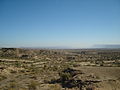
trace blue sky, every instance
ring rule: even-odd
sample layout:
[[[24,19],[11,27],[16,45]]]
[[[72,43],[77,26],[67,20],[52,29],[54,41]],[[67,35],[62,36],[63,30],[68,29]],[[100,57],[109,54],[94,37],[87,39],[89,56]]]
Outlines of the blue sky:
[[[0,47],[62,47],[83,48],[88,48],[94,45],[99,44],[120,44],[120,0],[0,0]]]

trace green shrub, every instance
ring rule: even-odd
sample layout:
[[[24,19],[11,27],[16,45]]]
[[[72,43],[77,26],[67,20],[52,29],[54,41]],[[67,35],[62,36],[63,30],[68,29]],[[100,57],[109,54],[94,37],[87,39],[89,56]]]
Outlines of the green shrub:
[[[38,85],[40,85],[35,81],[31,81],[29,85],[28,84],[29,90],[36,90]]]
[[[62,72],[61,71],[60,76],[62,81],[70,80],[72,76],[71,75],[70,73]]]

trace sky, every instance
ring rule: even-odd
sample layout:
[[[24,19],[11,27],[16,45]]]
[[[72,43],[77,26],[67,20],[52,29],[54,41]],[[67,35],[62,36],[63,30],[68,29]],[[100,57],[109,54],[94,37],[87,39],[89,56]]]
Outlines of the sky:
[[[106,44],[120,44],[120,0],[0,0],[0,47],[56,47],[77,48],[89,48],[93,46],[93,45]]]

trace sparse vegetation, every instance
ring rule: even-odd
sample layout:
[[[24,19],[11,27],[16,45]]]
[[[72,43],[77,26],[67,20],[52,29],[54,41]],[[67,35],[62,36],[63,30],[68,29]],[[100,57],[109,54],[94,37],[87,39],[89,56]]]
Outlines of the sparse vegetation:
[[[37,86],[40,85],[35,81],[31,81],[29,85],[28,84],[29,90],[37,90]]]
[[[103,88],[102,85],[104,83],[109,86],[109,84],[105,82],[110,82],[109,78],[113,80],[112,81],[116,86],[117,90],[118,90],[120,83],[118,79],[120,78],[120,67],[119,69],[120,63],[120,59],[119,61],[120,54],[120,50],[92,50],[50,50],[44,49],[46,50],[32,49],[18,49],[7,48],[3,49],[0,49],[0,90],[45,90],[64,90],[65,88],[69,90],[70,89],[77,90],[75,89],[82,90],[95,90],[95,88]],[[114,82],[113,81],[117,81],[117,84]],[[99,86],[99,82],[100,84],[102,86]]]

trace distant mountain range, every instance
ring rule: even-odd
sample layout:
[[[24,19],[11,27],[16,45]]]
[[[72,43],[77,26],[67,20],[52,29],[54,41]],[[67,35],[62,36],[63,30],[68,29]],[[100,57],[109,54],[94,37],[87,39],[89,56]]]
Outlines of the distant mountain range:
[[[36,47],[0,47],[1,48],[22,48],[35,49],[87,49],[98,48],[102,48],[115,49],[120,49],[120,45],[104,45],[100,44],[102,45],[93,45],[92,47],[84,48],[74,48],[76,47],[72,48],[74,47],[61,46],[55,46],[51,47],[53,46],[49,47],[38,47],[40,46]]]
[[[120,48],[120,45],[94,45],[93,48]]]
[[[47,46],[43,47],[39,46],[41,47],[37,46],[39,47],[19,47],[21,48],[25,48],[38,49],[71,49],[71,47],[63,46]]]

